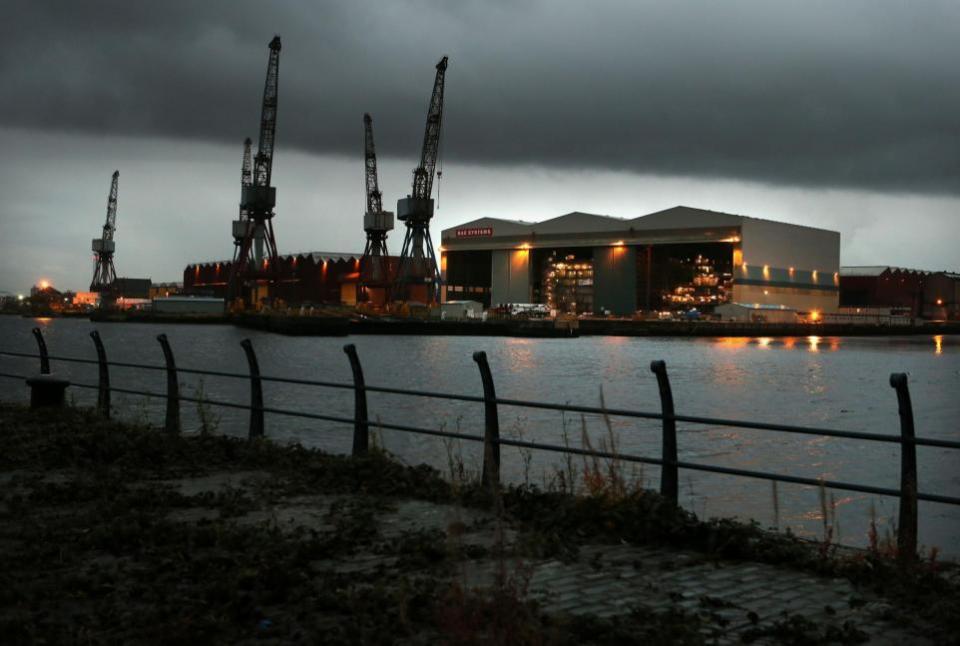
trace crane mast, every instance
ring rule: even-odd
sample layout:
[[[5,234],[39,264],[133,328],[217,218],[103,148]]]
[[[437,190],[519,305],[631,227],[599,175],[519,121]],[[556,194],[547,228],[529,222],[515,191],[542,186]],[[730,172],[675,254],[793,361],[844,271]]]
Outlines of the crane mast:
[[[364,144],[366,180],[366,213],[377,213],[382,211],[382,193],[378,187],[378,179],[376,155],[372,129],[372,118],[369,113],[365,113],[363,118],[364,126]]]
[[[258,147],[247,182],[247,160],[245,155],[242,177],[241,210],[240,219],[233,222],[234,239],[240,239],[232,266],[228,289],[228,299],[232,301],[246,297],[251,304],[270,294],[270,288],[276,284],[276,272],[279,259],[272,222],[276,200],[276,189],[271,185],[277,114],[279,58],[281,47],[280,36],[275,36],[269,44],[270,51],[264,88]]]
[[[244,142],[244,148],[241,175],[241,186],[243,187],[252,185],[252,164],[251,149],[252,141],[248,136]]]
[[[113,259],[115,249],[114,234],[116,227],[118,188],[119,171],[113,172],[108,198],[106,218],[103,228],[101,238],[92,240],[92,249],[94,253],[95,267],[89,291],[98,292],[107,292],[111,289],[116,278],[116,274]]]
[[[400,256],[395,287],[395,297],[418,301],[421,295],[426,303],[439,303],[441,279],[429,230],[429,223],[433,216],[434,202],[431,195],[439,148],[442,120],[445,78],[449,58],[444,56],[436,66],[436,75],[429,105],[419,166],[413,172],[412,194],[398,201],[397,217],[406,223],[406,233]]]
[[[240,250],[245,236],[250,225],[250,221],[246,210],[242,201],[239,206],[239,218],[233,222],[234,251],[233,260],[233,265],[237,263]],[[251,148],[252,142],[249,137],[244,140],[243,154],[241,170],[241,193],[245,187],[252,185],[252,163]]]
[[[394,214],[383,210],[382,203],[382,194],[378,186],[377,162],[372,127],[372,117],[365,113],[363,118],[364,130],[365,186],[366,208],[364,216],[364,228],[367,238],[364,253],[360,263],[360,277],[361,299],[381,306],[386,300],[386,290],[389,280],[388,254],[386,242],[388,232],[393,229]]]

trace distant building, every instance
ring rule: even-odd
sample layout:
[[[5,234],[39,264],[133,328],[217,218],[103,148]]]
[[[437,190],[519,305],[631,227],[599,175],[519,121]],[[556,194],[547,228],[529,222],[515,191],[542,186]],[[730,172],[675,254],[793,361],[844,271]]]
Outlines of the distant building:
[[[163,283],[152,283],[149,292],[149,298],[153,299],[174,296],[183,293],[183,283],[171,282],[165,282]]]
[[[483,315],[483,306],[481,302],[465,300],[466,301],[447,301],[441,304],[441,317],[445,320],[454,320],[481,319]]]
[[[847,313],[882,313],[937,320],[960,320],[960,274],[941,271],[937,272],[888,266],[851,266],[840,268],[840,310]]]
[[[716,307],[714,313],[723,321],[758,323],[794,323],[798,322],[797,310],[784,306],[738,303],[725,303]]]
[[[224,312],[224,298],[176,295],[178,296],[157,297],[152,300],[152,308],[155,313],[164,314],[222,316]]]
[[[111,293],[115,298],[127,300],[132,300],[149,299],[152,283],[151,279],[147,278],[125,278],[117,277],[111,285]]]
[[[840,234],[833,231],[680,206],[631,219],[575,212],[537,223],[486,217],[443,230],[441,240],[441,268],[445,281],[445,300],[478,300],[488,307],[504,303],[542,303],[560,313],[633,315],[636,311],[709,311],[726,302],[776,306],[801,312],[829,312],[838,309]]]

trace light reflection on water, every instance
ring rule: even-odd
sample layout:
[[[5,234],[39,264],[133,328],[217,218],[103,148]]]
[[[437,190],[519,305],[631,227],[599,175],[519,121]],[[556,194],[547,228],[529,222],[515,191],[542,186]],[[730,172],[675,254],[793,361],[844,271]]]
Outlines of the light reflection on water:
[[[355,342],[369,384],[479,395],[483,391],[472,352],[486,350],[499,397],[598,405],[602,391],[607,406],[658,412],[660,404],[650,360],[666,360],[678,413],[898,434],[896,395],[887,382],[890,372],[908,372],[919,436],[960,440],[960,336],[669,339],[657,338],[586,337],[578,339],[532,339],[475,337],[361,336],[348,339],[284,337],[223,326],[171,326],[97,323],[111,360],[163,364],[156,334],[167,333],[180,366],[246,373],[247,366],[238,342],[251,337],[264,373],[346,383],[352,380],[342,345]],[[679,424],[681,460],[891,487],[898,485],[899,451],[897,445],[688,424]],[[773,523],[772,485],[767,482],[685,471],[681,473],[681,504],[700,515],[754,517],[764,525]],[[370,414],[373,419],[481,434],[483,404],[370,394]],[[526,439],[562,444],[564,431],[576,447],[584,424],[595,445],[608,431],[599,417],[502,406],[499,415],[504,434],[522,434]],[[352,417],[352,392],[264,383],[267,406]],[[339,452],[350,450],[350,426],[267,415],[267,435]],[[875,505],[881,524],[896,518],[896,500],[836,492],[844,543],[865,544],[871,504]],[[922,447],[918,454],[921,490],[960,497],[960,452]],[[817,489],[779,484],[780,524],[802,534],[819,535],[821,527]],[[960,509],[921,502],[921,542],[960,556]],[[42,322],[51,354],[95,358],[88,320],[54,319]],[[385,431],[386,447],[407,463],[427,462],[446,470],[447,450],[438,438]],[[661,429],[655,420],[611,419],[621,452],[658,457]],[[36,351],[30,331],[36,320],[0,316],[0,348]],[[246,402],[250,394],[246,382],[206,377],[201,386],[207,398]],[[128,417],[144,416],[158,424],[163,422],[163,402],[116,394],[115,405]],[[164,392],[164,375],[115,368],[110,376],[124,386]],[[555,454],[536,453],[529,475],[536,485],[550,479],[560,459]],[[242,411],[218,410],[220,432],[245,435],[246,419]],[[54,363],[54,370],[86,383],[96,383],[96,366]],[[518,451],[502,450],[504,477],[522,481],[524,468]],[[30,372],[34,363],[0,356],[4,372]],[[196,407],[183,404],[184,429],[198,429]],[[635,470],[648,486],[656,486],[660,475],[654,466]],[[461,448],[467,464],[479,464],[479,447],[465,442]],[[27,391],[4,379],[4,396],[25,400]],[[184,394],[195,394],[202,383],[191,375],[182,375]],[[94,404],[95,391],[72,390],[79,405]]]

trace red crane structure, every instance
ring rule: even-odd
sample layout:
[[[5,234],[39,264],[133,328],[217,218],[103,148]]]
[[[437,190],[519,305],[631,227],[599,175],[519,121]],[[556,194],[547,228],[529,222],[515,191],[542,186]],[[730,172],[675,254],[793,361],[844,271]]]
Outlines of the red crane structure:
[[[383,305],[386,299],[386,291],[390,283],[387,243],[387,233],[394,228],[394,213],[383,210],[382,194],[378,186],[377,161],[373,136],[371,116],[367,112],[364,116],[365,186],[366,210],[364,216],[364,229],[366,233],[366,245],[360,263],[360,279],[361,295],[363,299],[376,305]]]
[[[250,304],[254,304],[270,296],[271,286],[275,285],[279,257],[272,222],[276,200],[276,189],[271,185],[272,165],[274,150],[278,99],[278,74],[281,45],[280,36],[275,36],[269,44],[270,51],[263,97],[258,148],[253,161],[250,183],[246,183],[246,159],[242,181],[241,209],[240,219],[233,222],[233,232],[235,239],[239,239],[229,281],[228,299],[236,304],[239,298]]]
[[[118,188],[119,171],[114,171],[108,198],[106,219],[102,232],[101,238],[92,240],[92,246],[95,264],[93,277],[90,286],[90,292],[107,293],[111,291],[116,279],[116,274],[113,259],[115,249],[114,234],[116,227]]]
[[[429,230],[429,224],[434,212],[434,201],[431,196],[433,181],[438,157],[442,120],[445,76],[449,57],[444,56],[436,66],[436,75],[428,111],[420,163],[413,173],[413,193],[398,201],[397,218],[406,223],[406,233],[398,263],[397,276],[394,286],[394,299],[422,301],[426,303],[439,303],[441,278]]]

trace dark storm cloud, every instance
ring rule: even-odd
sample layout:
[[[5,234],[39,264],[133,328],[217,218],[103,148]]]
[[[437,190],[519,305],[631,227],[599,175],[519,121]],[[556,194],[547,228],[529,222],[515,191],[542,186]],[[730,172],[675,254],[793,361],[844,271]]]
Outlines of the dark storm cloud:
[[[528,163],[542,166],[608,168],[676,175],[735,177],[776,183],[960,194],[960,50],[958,2],[828,2],[462,2],[399,0],[388,2],[117,2],[20,2],[8,7],[0,31],[0,125],[237,142],[256,133],[267,48],[274,31],[283,35],[278,146],[324,153],[359,155],[361,113],[373,112],[379,151],[415,159],[435,63],[443,53],[450,55],[444,149],[446,158],[487,164]]]

